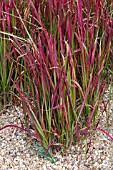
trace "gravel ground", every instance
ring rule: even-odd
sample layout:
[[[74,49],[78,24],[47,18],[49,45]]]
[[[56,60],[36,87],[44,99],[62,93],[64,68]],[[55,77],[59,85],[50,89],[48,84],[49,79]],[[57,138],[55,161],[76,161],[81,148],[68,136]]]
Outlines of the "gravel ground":
[[[79,146],[73,147],[72,147],[70,152],[68,152],[66,156],[61,157],[60,153],[56,153],[55,158],[56,156],[56,162],[52,164],[49,160],[45,159],[38,155],[36,143],[29,137],[23,132],[17,129],[11,128],[7,128],[0,131],[0,170],[113,170],[113,141],[109,138],[102,134],[101,132],[97,131],[94,136],[92,140],[91,146],[89,150],[89,154],[87,155],[90,155],[86,161],[83,153],[78,155],[76,151],[81,151]],[[7,124],[16,124],[20,126],[23,119],[23,115],[22,110],[20,107],[14,106],[10,108],[1,112],[0,115],[0,127],[2,127]],[[113,97],[110,100],[110,104],[106,115],[104,112],[101,124],[99,126],[104,128],[104,130],[108,131],[113,137],[113,112],[112,114],[113,108]],[[105,95],[106,100],[108,97],[108,95]]]

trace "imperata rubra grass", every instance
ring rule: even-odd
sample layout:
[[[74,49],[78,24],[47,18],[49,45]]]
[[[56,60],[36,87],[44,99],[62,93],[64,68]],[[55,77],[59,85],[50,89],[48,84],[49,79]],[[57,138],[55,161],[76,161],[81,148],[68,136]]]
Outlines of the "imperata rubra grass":
[[[14,75],[10,77],[21,100],[26,120],[26,125],[28,125],[27,116],[29,117],[32,123],[32,127],[35,132],[35,136],[40,142],[45,149],[52,150],[52,147],[58,145],[64,150],[87,138],[90,133],[97,129],[99,115],[98,114],[98,110],[104,90],[104,66],[109,57],[109,54],[111,42],[111,38],[113,34],[113,21],[112,14],[113,6],[112,1],[105,2],[102,0],[91,1],[93,0],[63,0],[59,1],[55,0],[41,1],[43,0],[34,1],[36,0],[23,1],[20,3],[11,0],[10,2],[5,1],[1,2],[1,11],[0,15],[2,22],[0,25],[1,29],[0,34],[4,42],[6,37],[8,48],[7,53],[10,63],[14,62],[17,76],[15,80]],[[25,128],[29,129],[29,125]]]

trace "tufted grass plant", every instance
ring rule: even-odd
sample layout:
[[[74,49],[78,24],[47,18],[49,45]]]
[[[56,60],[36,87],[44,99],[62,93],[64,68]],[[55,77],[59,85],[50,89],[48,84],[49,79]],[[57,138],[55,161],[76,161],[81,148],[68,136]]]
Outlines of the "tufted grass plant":
[[[10,11],[2,10],[3,15],[6,17],[6,21],[14,21],[16,27],[12,32],[9,30],[1,30],[0,33],[2,35],[3,41],[5,41],[4,37],[8,39],[9,45],[7,46],[12,47],[13,53],[10,57],[15,63],[17,74],[16,81],[12,76],[11,79],[15,88],[18,93],[22,103],[26,119],[27,130],[29,128],[29,124],[27,116],[30,118],[31,125],[34,130],[36,138],[47,151],[52,151],[52,149],[59,146],[63,153],[67,149],[76,144],[87,139],[89,135],[98,127],[98,110],[104,90],[105,85],[104,82],[104,66],[108,58],[111,44],[111,38],[113,34],[112,1],[105,2],[101,0],[94,1],[90,0],[83,0],[75,1],[70,0],[60,1],[53,0],[46,1],[38,0],[40,1],[28,0],[30,1],[21,2],[25,4],[16,3],[16,1],[11,1],[12,6],[9,6]],[[10,22],[8,26],[13,27],[13,23]],[[10,4],[6,3],[2,3],[6,6]],[[14,14],[11,13],[12,9]]]
[[[5,33],[7,34],[4,34],[0,33],[0,111],[12,105],[15,99],[18,100],[15,97],[17,93],[15,88],[14,90],[13,82],[12,84],[11,77],[13,80],[17,79],[18,73],[16,72],[18,72],[15,66],[15,55],[14,51],[13,46],[10,42],[10,38],[8,35],[12,33],[16,35],[17,33],[19,36],[19,30],[17,29],[18,25],[15,15],[14,7],[13,5],[13,1],[9,2],[5,1],[0,1],[0,31]],[[22,59],[20,63],[21,67],[20,71],[22,71],[22,67],[24,62]],[[25,79],[24,81],[24,86],[25,84]]]

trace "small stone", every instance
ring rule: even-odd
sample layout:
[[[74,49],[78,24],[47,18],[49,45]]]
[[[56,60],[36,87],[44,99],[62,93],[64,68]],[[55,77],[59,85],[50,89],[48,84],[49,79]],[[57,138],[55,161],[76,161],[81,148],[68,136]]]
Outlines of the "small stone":
[[[93,170],[97,170],[99,169],[95,166],[91,169]]]

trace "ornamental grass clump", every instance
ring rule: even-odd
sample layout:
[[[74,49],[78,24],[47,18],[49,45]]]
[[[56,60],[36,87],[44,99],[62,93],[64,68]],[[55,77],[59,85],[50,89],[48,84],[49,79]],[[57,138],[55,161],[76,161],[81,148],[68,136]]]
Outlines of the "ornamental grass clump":
[[[15,65],[18,77],[15,81],[12,76],[11,79],[21,99],[22,105],[24,110],[26,126],[27,131],[30,132],[28,119],[30,118],[31,125],[34,130],[33,134],[45,149],[50,150],[54,147],[59,145],[61,148],[66,149],[75,144],[84,140],[95,130],[96,130],[99,122],[99,114],[98,110],[104,90],[104,66],[109,56],[111,42],[111,38],[113,34],[113,21],[112,14],[113,6],[112,1],[106,2],[99,0],[95,1],[87,0],[63,0],[59,1],[55,0],[44,1],[40,0],[36,1],[31,0],[22,2],[20,4],[13,1],[1,3],[10,10],[3,9],[2,12],[6,19],[8,29],[10,26],[13,31],[9,29],[0,31],[2,38],[6,37],[9,41],[8,47],[11,47],[12,52],[9,59],[15,61]],[[14,28],[11,21],[13,21],[13,19],[16,24]]]
[[[18,34],[19,37],[19,31],[17,31],[16,27],[18,27],[16,22],[16,18],[14,16],[13,0],[12,2],[2,1],[0,1],[0,31],[9,34],[1,34],[0,32],[0,111],[8,107],[13,103],[16,90],[15,90],[11,79],[12,77],[14,81],[15,80],[17,79],[17,70],[15,66],[15,59],[14,57],[15,55],[13,51],[13,46],[10,42],[10,38],[6,35],[13,33],[14,34]]]

